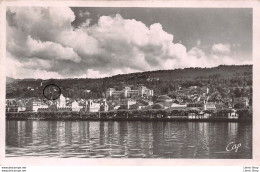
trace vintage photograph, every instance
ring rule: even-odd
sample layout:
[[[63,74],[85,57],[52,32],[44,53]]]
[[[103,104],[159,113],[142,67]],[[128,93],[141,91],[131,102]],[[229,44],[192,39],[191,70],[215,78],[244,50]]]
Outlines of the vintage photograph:
[[[252,159],[252,115],[252,90],[253,60],[252,56],[253,28],[253,8],[188,8],[166,7],[77,7],[73,6],[61,7],[35,6],[7,6],[6,11],[6,63],[5,136],[5,157],[89,158],[200,159]]]

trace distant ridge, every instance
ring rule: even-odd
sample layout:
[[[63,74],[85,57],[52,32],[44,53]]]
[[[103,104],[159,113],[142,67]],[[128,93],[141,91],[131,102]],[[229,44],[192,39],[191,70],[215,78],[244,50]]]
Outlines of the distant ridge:
[[[218,74],[219,76],[217,77],[226,77],[235,76],[239,74],[245,74],[245,71],[248,75],[248,72],[252,74],[252,65],[220,65],[216,67],[208,68],[204,67],[204,68],[197,67],[193,67],[180,69],[164,70],[148,71],[135,73],[125,74],[121,74],[109,77],[105,77],[105,79],[112,78],[137,76],[144,75],[142,76],[147,76],[155,78],[158,78],[162,80],[166,80],[187,79],[195,79],[199,77],[207,77],[209,76]]]
[[[6,83],[11,83],[15,81],[16,79],[10,77],[6,77]]]
[[[202,68],[203,67],[197,67],[181,68],[166,70],[160,70],[148,71],[132,73],[124,74],[119,74],[107,77],[99,78],[71,78],[57,79],[53,78],[47,79],[32,78],[16,79],[10,77],[6,77],[7,79],[6,78],[7,83],[9,83],[15,81],[39,81],[60,80],[76,80],[87,79],[94,80],[114,78],[123,77],[133,76],[148,75],[151,77],[159,77],[162,79],[167,79],[169,74],[172,75],[170,79],[173,79],[175,76],[175,79],[181,78],[182,79],[188,78],[192,78],[197,75],[206,75],[213,74],[217,72],[226,75],[231,76],[236,71],[247,71],[252,72],[252,65],[218,65],[220,66],[210,68],[206,67]]]
[[[7,78],[7,97],[41,97],[43,87],[48,84],[54,84],[58,85],[61,89],[65,96],[78,98],[86,95],[85,90],[91,90],[91,93],[88,94],[89,97],[101,97],[107,89],[113,87],[117,89],[121,89],[125,86],[133,86],[144,85],[151,89],[155,90],[158,94],[165,93],[175,88],[179,85],[186,85],[186,86],[194,84],[201,85],[205,85],[214,83],[216,84],[225,80],[233,86],[234,86],[240,83],[252,83],[252,65],[221,65],[216,67],[210,68],[197,68],[199,67],[182,69],[164,70],[150,71],[126,74],[121,74],[109,77],[101,78],[78,78],[56,79],[49,79],[45,80],[39,79],[23,79],[15,80],[11,78]],[[34,91],[30,91],[29,87],[34,89]]]

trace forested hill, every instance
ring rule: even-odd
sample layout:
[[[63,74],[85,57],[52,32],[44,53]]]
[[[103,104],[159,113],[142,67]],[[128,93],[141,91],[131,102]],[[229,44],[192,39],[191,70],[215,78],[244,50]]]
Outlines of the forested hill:
[[[151,71],[139,73],[125,74],[113,76],[108,78],[121,80],[128,79],[144,77],[145,78],[151,77],[152,78],[159,78],[160,80],[164,80],[168,81],[171,80],[192,79],[204,78],[206,79],[213,76],[216,77],[222,78],[231,77],[237,76],[252,75],[252,65],[219,65],[221,66],[210,68],[201,68],[195,67],[197,68],[189,68],[170,70],[165,70]]]
[[[124,86],[129,85],[135,86],[140,85],[144,85],[154,90],[159,94],[167,93],[171,90],[175,90],[177,86],[204,85],[209,85],[225,82],[229,88],[231,86],[251,85],[252,83],[252,65],[219,65],[221,66],[210,68],[190,68],[170,70],[163,70],[117,75],[110,77],[95,79],[86,78],[74,79],[51,79],[47,80],[37,79],[29,79],[15,80],[11,78],[8,78],[7,87],[7,98],[24,97],[42,97],[42,90],[44,86],[50,83],[56,84],[61,87],[62,91],[65,96],[78,98],[80,97],[85,98],[92,97],[94,98],[101,97],[107,88],[114,87],[120,89]],[[92,90],[89,94],[87,90]]]

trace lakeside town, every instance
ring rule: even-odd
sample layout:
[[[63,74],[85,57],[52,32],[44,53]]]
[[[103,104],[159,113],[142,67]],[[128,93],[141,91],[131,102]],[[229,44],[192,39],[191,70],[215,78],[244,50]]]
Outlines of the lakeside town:
[[[254,8],[235,8],[217,7],[203,8],[198,5],[191,7],[185,5],[177,7],[175,3],[148,3],[127,5],[122,2],[105,4],[65,4],[33,5],[29,2],[22,5],[4,4],[3,13],[6,33],[3,33],[5,70],[2,81],[6,84],[3,90],[5,95],[4,119],[4,154],[6,159],[17,159],[27,157],[33,159],[44,158],[43,164],[49,157],[52,164],[64,158],[70,163],[79,159],[86,159],[90,166],[94,158],[109,159],[108,166],[113,160],[118,165],[125,160],[134,162],[139,166],[142,159],[167,160],[168,165],[173,159],[213,161],[220,160],[252,159],[254,154],[253,129],[255,122],[255,90],[253,78],[255,65],[253,60]]]
[[[6,111],[9,115],[13,113],[44,113],[67,112],[79,113],[91,116],[91,114],[98,114],[100,119],[100,114],[105,116],[110,112],[114,112],[115,115],[123,111],[135,111],[135,116],[139,114],[139,112],[146,112],[150,113],[154,110],[169,111],[167,118],[173,118],[177,116],[185,116],[189,119],[208,119],[214,117],[218,117],[232,119],[239,119],[239,115],[248,115],[243,118],[251,118],[252,114],[252,104],[250,98],[242,94],[236,97],[232,96],[223,98],[219,96],[217,98],[213,98],[214,92],[207,87],[194,85],[187,88],[182,88],[180,85],[177,90],[173,91],[175,97],[173,98],[167,95],[154,95],[154,90],[150,89],[146,86],[141,85],[132,87],[126,85],[122,90],[117,90],[114,88],[108,88],[105,93],[105,97],[93,99],[86,99],[78,98],[76,99],[65,97],[62,93],[57,100],[50,100],[37,98],[17,99],[6,99]],[[161,114],[156,113],[158,119]],[[245,90],[246,89],[251,89],[246,87],[241,89]]]

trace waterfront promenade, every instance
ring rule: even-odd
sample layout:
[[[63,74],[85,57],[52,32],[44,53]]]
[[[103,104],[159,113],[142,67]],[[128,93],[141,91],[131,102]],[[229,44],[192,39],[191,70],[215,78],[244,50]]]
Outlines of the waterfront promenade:
[[[175,121],[248,121],[252,121],[252,113],[247,110],[242,110],[238,111],[238,118],[232,118],[228,115],[229,111],[228,110],[224,110],[216,112],[199,113],[198,111],[191,111],[169,110],[158,110],[152,109],[150,110],[122,110],[103,112],[82,112],[84,111],[78,112],[61,112],[57,111],[51,112],[16,112],[14,113],[6,112],[6,119],[9,120],[68,120],[127,120],[152,120]]]

